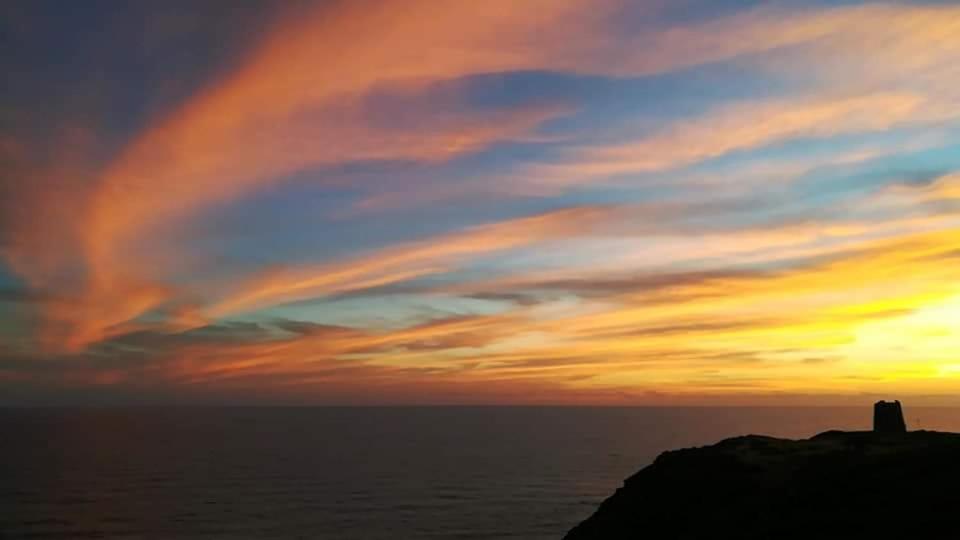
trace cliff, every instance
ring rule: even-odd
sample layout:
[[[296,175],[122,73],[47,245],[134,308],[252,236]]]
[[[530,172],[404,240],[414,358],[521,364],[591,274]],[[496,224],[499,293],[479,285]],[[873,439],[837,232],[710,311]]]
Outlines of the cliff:
[[[725,440],[712,446],[666,452],[630,478],[589,518],[567,533],[566,540],[605,539],[781,539],[878,538],[960,538],[960,434],[918,431],[905,433],[848,432],[830,431],[806,440],[788,440],[752,435]]]

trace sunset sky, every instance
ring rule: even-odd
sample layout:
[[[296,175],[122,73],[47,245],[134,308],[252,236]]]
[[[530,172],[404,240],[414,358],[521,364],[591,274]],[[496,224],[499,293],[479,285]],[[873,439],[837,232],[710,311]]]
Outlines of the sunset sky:
[[[960,403],[960,5],[954,2],[679,0],[350,0],[319,2],[6,1],[0,9],[4,80],[0,112],[0,404],[127,403],[466,404],[834,404],[895,397],[915,403]]]

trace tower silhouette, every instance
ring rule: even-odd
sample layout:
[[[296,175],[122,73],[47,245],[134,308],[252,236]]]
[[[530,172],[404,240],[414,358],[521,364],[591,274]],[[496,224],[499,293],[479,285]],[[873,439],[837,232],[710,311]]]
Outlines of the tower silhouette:
[[[874,404],[874,414],[873,431],[876,433],[906,433],[906,427],[900,402],[897,400],[892,402],[880,401]]]

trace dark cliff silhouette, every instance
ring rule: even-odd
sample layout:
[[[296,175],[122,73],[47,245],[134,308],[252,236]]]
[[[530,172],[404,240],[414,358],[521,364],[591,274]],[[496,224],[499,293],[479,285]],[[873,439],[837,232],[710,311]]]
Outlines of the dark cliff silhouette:
[[[566,540],[671,539],[842,539],[859,538],[936,539],[960,538],[960,434],[922,431],[906,432],[900,404],[880,402],[875,407],[875,432],[828,431],[806,440],[788,440],[754,435],[732,438],[712,446],[664,452],[653,463],[633,475],[592,516],[566,534]]]

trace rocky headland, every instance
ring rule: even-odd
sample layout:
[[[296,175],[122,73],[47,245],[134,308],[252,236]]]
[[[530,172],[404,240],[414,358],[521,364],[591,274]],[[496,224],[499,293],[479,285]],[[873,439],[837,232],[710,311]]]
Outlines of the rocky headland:
[[[875,431],[861,432],[829,431],[804,440],[789,440],[753,435],[731,438],[711,446],[664,452],[651,464],[633,475],[586,520],[567,533],[566,540],[669,539],[807,539],[862,538],[943,539],[960,538],[960,434],[928,431],[906,432],[899,403],[878,403],[875,407]]]

